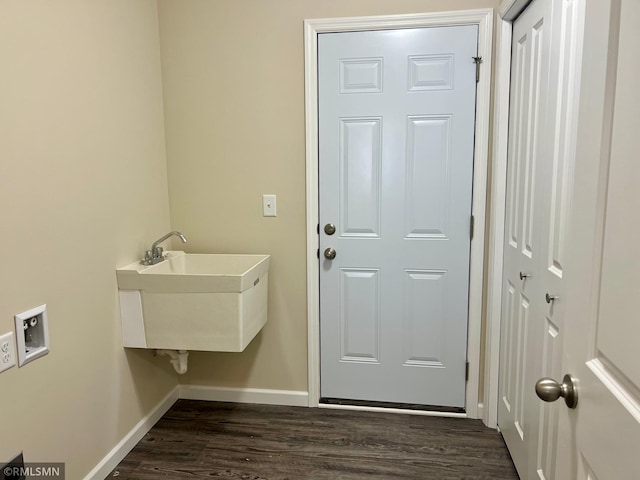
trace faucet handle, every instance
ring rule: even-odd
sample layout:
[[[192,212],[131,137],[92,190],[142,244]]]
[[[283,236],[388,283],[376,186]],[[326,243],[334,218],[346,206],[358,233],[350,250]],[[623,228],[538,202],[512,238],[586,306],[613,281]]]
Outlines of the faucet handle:
[[[151,250],[146,250],[144,258],[142,262],[140,262],[144,265],[151,265],[153,260],[153,254]]]
[[[163,247],[159,247],[159,246],[155,248],[153,252],[153,257],[156,258],[162,258],[163,256]]]

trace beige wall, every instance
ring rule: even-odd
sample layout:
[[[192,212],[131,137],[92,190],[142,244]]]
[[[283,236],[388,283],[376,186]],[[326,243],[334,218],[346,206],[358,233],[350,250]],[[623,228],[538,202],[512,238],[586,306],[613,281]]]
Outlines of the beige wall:
[[[166,359],[155,359],[147,352],[123,351],[120,334],[115,268],[137,258],[148,243],[169,229],[157,13],[155,0],[0,0],[0,242],[3,252],[0,273],[0,334],[14,330],[13,315],[43,303],[49,306],[51,353],[21,368],[14,368],[0,374],[0,463],[22,449],[28,461],[67,461],[67,479],[80,479],[100,461],[134,425],[176,385],[176,376]]]
[[[271,253],[269,323],[243,354],[192,353],[189,373],[179,379],[183,383],[223,386],[307,390],[306,316],[303,19],[313,18],[423,12],[497,6],[500,0],[342,0],[338,1],[162,0],[0,0],[0,167],[1,243],[5,252],[0,281],[0,334],[14,330],[13,315],[47,302],[50,322],[51,353],[35,362],[0,374],[1,462],[23,449],[27,461],[66,461],[68,478],[82,478],[178,383],[167,360],[121,347],[115,268],[135,260],[152,240],[174,227],[187,234],[189,251]],[[278,218],[261,217],[261,194],[278,194]]]
[[[203,252],[246,252],[271,254],[269,320],[262,332],[242,354],[193,353],[190,358],[189,372],[180,379],[182,383],[238,387],[307,390],[306,275],[303,19],[422,12],[497,7],[500,0],[270,0],[158,0],[159,9],[170,200],[172,225],[190,238],[187,250]],[[278,218],[264,218],[261,214],[261,196],[264,192],[278,194]]]

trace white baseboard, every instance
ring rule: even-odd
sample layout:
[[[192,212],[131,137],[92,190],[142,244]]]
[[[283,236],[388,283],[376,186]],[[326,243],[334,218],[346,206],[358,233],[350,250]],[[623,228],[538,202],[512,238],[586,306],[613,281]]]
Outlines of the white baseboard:
[[[104,480],[112,470],[116,467],[154,425],[169,409],[178,399],[232,402],[295,406],[301,406],[308,407],[308,392],[302,391],[295,391],[243,388],[230,388],[188,385],[178,385],[161,400],[152,411],[140,420],[127,434],[96,466],[92,471],[87,474],[84,480]]]
[[[484,404],[481,402],[479,402],[477,408],[477,416],[476,418],[484,421]]]
[[[177,386],[158,403],[151,411],[151,412],[141,419],[125,436],[96,466],[92,471],[88,473],[84,480],[104,480],[109,474],[125,457],[137,444],[152,427],[169,409],[179,398],[179,386]]]
[[[179,385],[179,399],[232,402],[294,406],[301,406],[308,407],[308,392],[304,391],[277,390],[265,389],[243,388],[233,388],[190,385]]]

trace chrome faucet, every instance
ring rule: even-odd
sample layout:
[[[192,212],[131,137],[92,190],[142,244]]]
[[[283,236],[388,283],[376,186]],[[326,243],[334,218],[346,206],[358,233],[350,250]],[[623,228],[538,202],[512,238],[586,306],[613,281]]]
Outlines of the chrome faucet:
[[[164,260],[163,248],[158,245],[172,236],[178,236],[184,244],[187,242],[186,237],[181,233],[177,231],[171,231],[157,240],[152,244],[151,249],[146,251],[144,259],[140,262],[144,265],[154,265]]]

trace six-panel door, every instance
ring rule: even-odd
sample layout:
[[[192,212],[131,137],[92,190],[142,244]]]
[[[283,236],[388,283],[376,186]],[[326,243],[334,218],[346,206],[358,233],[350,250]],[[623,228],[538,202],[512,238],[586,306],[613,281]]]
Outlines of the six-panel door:
[[[469,268],[470,231],[476,80],[477,25],[386,31],[319,34],[319,105],[320,209],[321,397],[464,407]],[[325,224],[335,224],[337,230],[331,236],[324,231]],[[334,260],[322,256],[327,247],[336,251]]]

